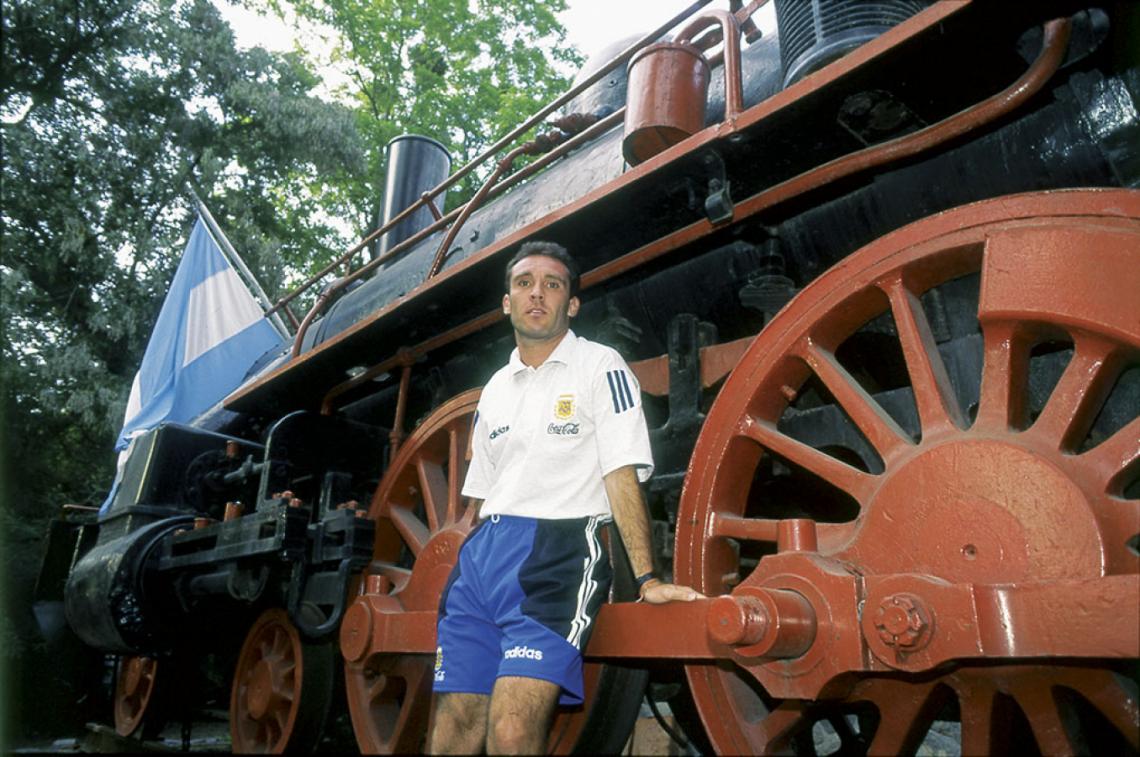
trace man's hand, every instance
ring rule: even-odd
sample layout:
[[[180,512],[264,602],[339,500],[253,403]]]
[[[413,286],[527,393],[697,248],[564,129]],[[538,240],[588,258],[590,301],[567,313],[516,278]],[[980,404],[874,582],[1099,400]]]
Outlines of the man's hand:
[[[640,596],[643,601],[650,604],[663,604],[675,601],[692,601],[704,597],[704,595],[689,587],[681,585],[666,583],[656,579],[652,579],[641,586]]]

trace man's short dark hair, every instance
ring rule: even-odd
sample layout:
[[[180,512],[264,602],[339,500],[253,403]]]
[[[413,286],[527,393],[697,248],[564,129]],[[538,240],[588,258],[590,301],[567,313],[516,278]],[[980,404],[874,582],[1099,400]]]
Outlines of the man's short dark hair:
[[[554,259],[562,263],[567,269],[569,276],[569,296],[574,297],[579,293],[580,275],[579,267],[576,261],[563,246],[553,242],[545,241],[532,241],[523,244],[507,264],[505,274],[505,290],[510,293],[512,270],[517,263],[525,258],[536,255],[543,255]]]

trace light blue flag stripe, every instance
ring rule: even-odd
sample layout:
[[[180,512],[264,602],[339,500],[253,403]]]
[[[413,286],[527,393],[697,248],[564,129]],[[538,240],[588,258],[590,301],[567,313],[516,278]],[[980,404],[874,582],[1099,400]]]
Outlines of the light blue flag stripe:
[[[114,449],[125,450],[133,438],[163,422],[185,423],[212,407],[241,384],[255,360],[282,341],[215,242],[200,218],[196,223],[153,330],[132,389],[123,426]],[[101,509],[106,510],[111,498]]]

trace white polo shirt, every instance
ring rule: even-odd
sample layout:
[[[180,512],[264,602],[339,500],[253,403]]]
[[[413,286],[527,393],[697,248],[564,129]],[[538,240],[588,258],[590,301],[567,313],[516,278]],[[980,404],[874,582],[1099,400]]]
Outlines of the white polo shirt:
[[[480,516],[502,514],[547,519],[563,519],[612,514],[602,477],[623,466],[636,465],[640,481],[648,480],[654,468],[638,383],[622,357],[613,349],[578,337],[570,330],[543,364],[533,369],[522,362],[516,347],[507,365],[495,373],[485,387],[477,407],[472,440],[472,459],[462,491],[463,495],[484,500]]]

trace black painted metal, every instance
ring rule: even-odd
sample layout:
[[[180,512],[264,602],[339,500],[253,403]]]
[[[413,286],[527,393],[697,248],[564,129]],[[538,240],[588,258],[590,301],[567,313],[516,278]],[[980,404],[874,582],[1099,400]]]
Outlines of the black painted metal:
[[[777,22],[782,34],[783,85],[786,87],[869,41],[923,9],[930,3],[923,0],[776,0]]]
[[[378,226],[386,223],[420,199],[421,195],[444,181],[450,173],[451,159],[447,149],[436,140],[420,135],[405,134],[392,139],[386,147],[386,177],[382,216]],[[428,207],[422,207],[379,238],[375,254],[379,256],[435,221]],[[443,213],[446,198],[446,191],[432,199],[437,208]]]

